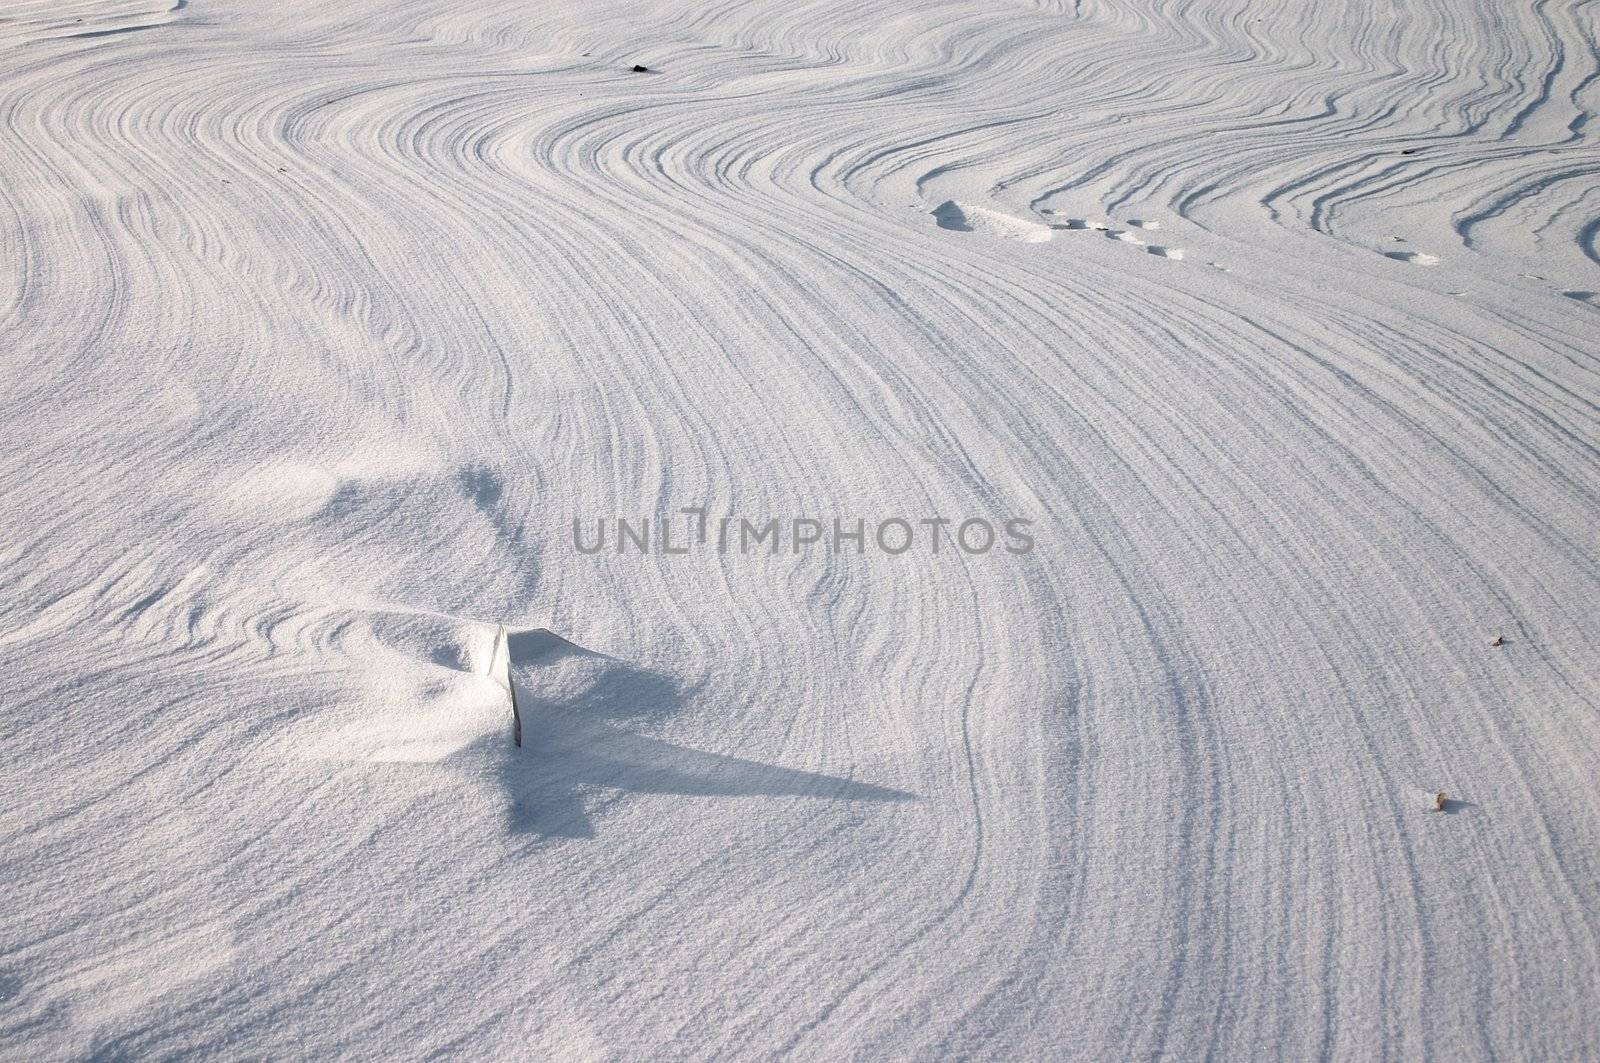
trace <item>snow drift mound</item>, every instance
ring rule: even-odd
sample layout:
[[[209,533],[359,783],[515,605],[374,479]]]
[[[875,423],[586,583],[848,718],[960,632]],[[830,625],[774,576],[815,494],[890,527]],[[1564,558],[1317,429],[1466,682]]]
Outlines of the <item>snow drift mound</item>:
[[[948,200],[936,208],[932,213],[941,229],[963,232],[975,232],[1005,239],[1031,243],[1043,243],[1052,239],[1052,230],[1046,225],[1009,215],[986,207],[963,204],[954,200]]]

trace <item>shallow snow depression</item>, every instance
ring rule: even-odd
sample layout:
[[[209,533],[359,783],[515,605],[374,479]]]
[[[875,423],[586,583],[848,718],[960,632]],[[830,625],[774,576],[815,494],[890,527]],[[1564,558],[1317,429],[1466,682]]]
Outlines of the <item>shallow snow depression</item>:
[[[1582,4],[1114,0],[777,3],[21,0],[0,11],[0,572],[0,1055],[21,1060],[204,1053],[233,1057],[868,1058],[1572,1058],[1600,1056],[1600,543],[1600,431],[1596,8]],[[968,521],[1028,520],[1029,550],[964,550],[949,535]],[[818,522],[806,544],[697,539],[692,510],[711,527]],[[653,529],[644,540],[577,550],[576,519]],[[849,536],[904,519],[917,545],[898,553]]]

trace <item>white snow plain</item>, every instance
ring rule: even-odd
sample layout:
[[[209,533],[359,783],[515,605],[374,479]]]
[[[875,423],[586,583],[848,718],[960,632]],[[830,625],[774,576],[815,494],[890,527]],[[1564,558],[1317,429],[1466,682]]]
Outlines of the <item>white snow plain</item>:
[[[7,1058],[1002,1058],[1595,1058],[1600,1055],[1600,170],[1596,6],[1579,0],[807,1],[11,0],[0,12],[0,788],[0,1054]],[[753,521],[815,517],[825,539],[801,550],[578,551],[572,521],[673,520],[682,506]],[[881,550],[870,536],[890,517],[1032,521],[1033,551]],[[516,750],[500,670],[515,681],[526,741]],[[830,537],[865,520],[866,551]]]

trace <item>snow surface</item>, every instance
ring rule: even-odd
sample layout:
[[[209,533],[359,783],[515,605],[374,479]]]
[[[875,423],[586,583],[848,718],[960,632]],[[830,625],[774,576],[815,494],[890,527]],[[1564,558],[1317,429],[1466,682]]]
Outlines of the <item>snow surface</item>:
[[[0,12],[0,887],[0,1053],[6,1057],[463,1058],[1600,1058],[1600,162],[1597,6],[1582,0],[1076,0],[1070,3],[948,1],[10,0]],[[741,518],[1032,520],[1033,551],[853,550],[579,552],[572,522],[671,517],[690,505]],[[501,672],[515,683],[526,735],[516,750]]]

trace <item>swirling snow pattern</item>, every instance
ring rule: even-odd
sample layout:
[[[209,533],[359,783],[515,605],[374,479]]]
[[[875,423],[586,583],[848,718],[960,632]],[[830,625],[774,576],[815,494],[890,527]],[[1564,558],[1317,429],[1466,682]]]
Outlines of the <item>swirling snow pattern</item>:
[[[136,1056],[630,1058],[1592,1058],[1600,1053],[1600,295],[1599,8],[1582,0],[1209,0],[668,2],[20,0],[0,11],[0,559],[0,1055],[22,1059]],[[688,505],[742,517],[1032,519],[1033,552],[579,553],[572,520],[661,519]],[[486,677],[500,624],[510,630],[525,746],[511,747],[504,688]]]

